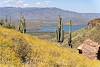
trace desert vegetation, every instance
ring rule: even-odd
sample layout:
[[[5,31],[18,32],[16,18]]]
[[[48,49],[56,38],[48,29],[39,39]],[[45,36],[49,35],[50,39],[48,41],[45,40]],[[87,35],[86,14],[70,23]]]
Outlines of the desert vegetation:
[[[6,17],[5,19],[2,19],[0,20],[0,26],[6,27],[6,28],[9,28],[9,29],[15,29],[15,26],[11,24],[11,16],[10,19],[9,19]],[[9,21],[8,20],[9,20]]]
[[[22,33],[26,33],[26,25],[25,18],[26,17],[22,16],[19,21],[19,23],[18,30]]]
[[[64,31],[63,26],[62,17],[59,17],[59,20],[57,25],[57,29],[55,33],[55,35],[53,35],[53,37],[51,41],[48,40],[44,40],[37,38],[39,37],[32,36],[28,34],[24,34],[26,33],[26,20],[24,16],[22,16],[21,18],[20,16],[19,24],[17,29],[16,31],[16,27],[8,23],[8,19],[6,18],[5,20],[1,19],[0,24],[0,66],[3,67],[99,67],[100,65],[100,61],[96,60],[92,60],[92,61],[86,57],[79,54],[78,53],[76,49],[80,44],[82,44],[85,39],[89,38],[96,42],[100,43],[100,36],[99,38],[100,33],[99,26],[97,25],[91,28],[85,28],[78,31],[73,32],[71,31],[72,21],[69,21],[69,32],[66,34]],[[66,46],[68,46],[74,49],[71,49]],[[88,24],[92,24],[95,22],[92,22]],[[52,40],[53,40],[55,41],[52,42]]]
[[[14,67],[24,67],[22,66],[27,67],[58,67],[56,66],[61,67],[98,67],[100,63],[99,61],[94,61],[96,60],[91,61],[91,60],[81,55],[80,55],[72,49],[61,47],[56,45],[56,43],[52,43],[48,41],[46,41],[39,39],[36,37],[31,37],[30,35],[24,34],[21,33],[11,29],[8,29],[0,27],[0,37],[1,35],[0,40],[0,66],[5,67],[13,66]]]
[[[59,19],[57,28],[56,32],[57,42],[58,42],[62,43],[64,40],[64,35],[63,24],[62,19],[59,15]]]

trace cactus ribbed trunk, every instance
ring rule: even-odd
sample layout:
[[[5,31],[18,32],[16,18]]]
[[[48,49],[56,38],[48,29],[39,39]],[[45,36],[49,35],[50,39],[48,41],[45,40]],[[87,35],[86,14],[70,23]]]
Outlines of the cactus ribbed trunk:
[[[6,15],[5,21],[4,25],[5,23],[5,25],[6,27],[8,23],[8,19]]]
[[[19,27],[19,31],[22,33],[26,33],[26,29],[25,18],[23,17],[21,17]]]
[[[12,24],[12,20],[10,15],[10,24]]]
[[[2,18],[0,21],[0,26],[3,26],[4,24],[4,20]]]
[[[68,44],[71,48],[73,47],[72,44],[72,34],[71,30],[72,26],[72,21],[70,19],[69,26],[69,33]]]
[[[62,43],[64,40],[64,32],[63,27],[62,18],[60,17],[59,16],[59,20],[56,32],[57,39],[57,43],[58,42]]]

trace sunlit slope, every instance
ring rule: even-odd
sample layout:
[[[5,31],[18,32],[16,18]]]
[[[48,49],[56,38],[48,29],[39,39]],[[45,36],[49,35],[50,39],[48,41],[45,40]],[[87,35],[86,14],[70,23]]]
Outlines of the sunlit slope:
[[[94,19],[88,22],[87,28],[82,29],[73,33],[72,36],[73,34],[73,39],[72,37],[73,41],[73,45],[77,46],[76,47],[82,44],[84,40],[88,39],[88,38],[100,44],[100,18],[95,18],[97,19]]]
[[[100,67],[100,62],[98,61],[92,61],[87,58],[82,56],[70,49],[65,49],[67,48],[60,47],[53,43],[47,41],[41,40],[36,37],[32,37],[32,36],[26,34],[22,34],[16,31],[9,29],[4,28],[0,28],[0,67],[12,67],[10,66],[19,67],[24,67],[22,66],[29,67]]]
[[[91,29],[83,29],[79,31],[73,33],[73,44],[76,46],[78,46],[82,44],[84,40],[88,39],[89,38],[94,41],[100,43],[100,29],[96,27],[95,27]]]

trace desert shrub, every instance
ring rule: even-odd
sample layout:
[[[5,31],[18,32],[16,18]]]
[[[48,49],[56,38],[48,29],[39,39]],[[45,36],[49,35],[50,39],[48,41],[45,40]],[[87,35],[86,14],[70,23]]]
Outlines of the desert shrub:
[[[31,54],[31,47],[32,46],[28,45],[29,44],[22,41],[24,40],[19,39],[19,45],[15,45],[14,48],[16,49],[14,49],[20,59],[22,63],[28,63],[30,60],[31,56],[30,52]]]
[[[3,27],[10,29],[15,29],[15,26],[8,23],[8,24],[5,25],[4,23]]]

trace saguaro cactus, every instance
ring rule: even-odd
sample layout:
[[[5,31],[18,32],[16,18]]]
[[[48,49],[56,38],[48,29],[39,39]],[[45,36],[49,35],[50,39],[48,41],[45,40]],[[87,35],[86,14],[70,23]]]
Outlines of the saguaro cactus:
[[[11,24],[12,23],[12,19],[10,15],[10,17],[9,21],[10,19],[9,23]]]
[[[5,16],[4,23],[4,27],[9,28],[10,26],[9,22],[8,21],[8,16]]]
[[[8,17],[7,16],[5,17],[4,26],[7,26],[8,22]]]
[[[7,24],[8,20],[7,17],[6,15],[5,21]]]
[[[72,21],[70,19],[69,26],[69,33],[68,44],[71,48],[73,47],[72,44],[72,31],[71,33],[72,25]]]
[[[26,27],[25,20],[24,16],[22,16],[19,21],[19,31],[22,33],[26,33]]]
[[[64,40],[64,33],[63,26],[62,19],[59,15],[59,19],[57,29],[56,31],[57,41],[58,42],[62,43]]]
[[[3,26],[4,24],[4,20],[2,18],[0,21],[0,26]]]

